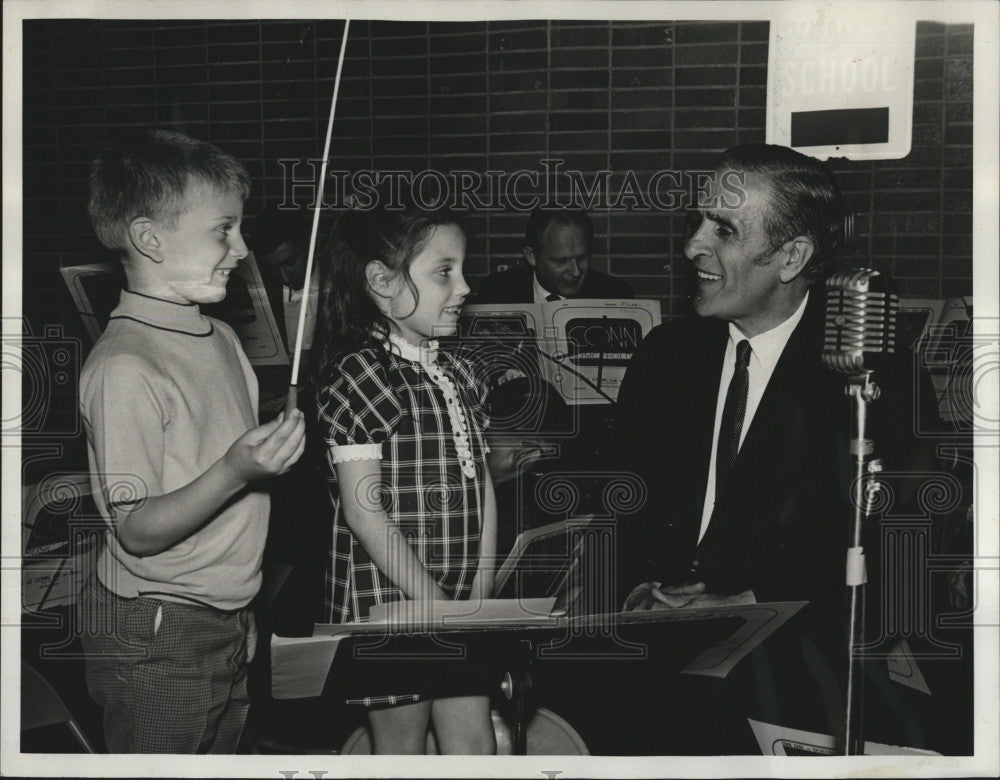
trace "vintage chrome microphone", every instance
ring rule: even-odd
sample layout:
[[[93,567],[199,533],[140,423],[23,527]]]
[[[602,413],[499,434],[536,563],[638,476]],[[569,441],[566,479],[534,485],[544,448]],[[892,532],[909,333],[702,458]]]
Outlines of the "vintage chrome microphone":
[[[827,281],[826,319],[822,360],[827,367],[847,376],[846,394],[853,398],[851,453],[854,467],[854,479],[852,487],[853,515],[851,542],[847,555],[845,578],[849,610],[848,669],[844,718],[838,746],[844,755],[859,755],[863,753],[863,677],[861,659],[855,657],[855,651],[864,645],[865,593],[866,574],[862,537],[864,520],[871,515],[875,497],[881,488],[877,475],[882,469],[882,462],[872,457],[875,448],[866,431],[868,405],[879,397],[880,392],[871,375],[879,370],[894,351],[898,297],[890,288],[888,279],[877,271],[865,268],[833,274]]]
[[[864,268],[845,271],[830,276],[826,282],[827,294],[825,339],[823,353],[824,363],[833,370],[855,377],[867,375],[883,366],[887,355],[894,353],[898,297],[889,287],[889,280],[878,271]]]

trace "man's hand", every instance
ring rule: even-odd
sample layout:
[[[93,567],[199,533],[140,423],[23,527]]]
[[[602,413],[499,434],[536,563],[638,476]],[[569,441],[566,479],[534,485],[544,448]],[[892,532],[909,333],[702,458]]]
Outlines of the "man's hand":
[[[305,442],[305,429],[303,413],[295,408],[286,418],[283,412],[275,420],[248,431],[231,445],[223,459],[236,480],[244,483],[285,473],[303,454]]]
[[[747,605],[756,603],[752,589],[733,595],[707,594],[705,582],[689,583],[664,587],[654,582],[642,584],[633,590],[626,601],[624,611],[636,611],[719,606]]]
[[[705,594],[706,588],[705,583],[699,582],[665,587],[653,588],[650,593],[652,601],[647,609],[671,609],[691,606],[697,599]]]
[[[626,601],[624,611],[640,611],[653,609],[676,608],[688,606],[691,600],[705,592],[705,583],[697,583],[663,587],[657,582],[647,582],[638,586],[631,592]]]

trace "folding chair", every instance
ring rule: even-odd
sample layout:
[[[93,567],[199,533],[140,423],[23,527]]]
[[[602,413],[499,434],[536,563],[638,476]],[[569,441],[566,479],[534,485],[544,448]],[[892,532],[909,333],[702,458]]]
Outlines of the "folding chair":
[[[85,752],[90,754],[96,752],[71,713],[52,685],[38,672],[29,665],[21,663],[21,732],[43,727],[64,724]]]

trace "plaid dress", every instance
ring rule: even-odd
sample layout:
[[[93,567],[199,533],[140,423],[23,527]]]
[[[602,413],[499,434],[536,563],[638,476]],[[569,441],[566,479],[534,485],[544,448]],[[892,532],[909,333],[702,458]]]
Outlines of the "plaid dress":
[[[381,354],[371,347],[343,356],[337,363],[331,384],[321,389],[318,400],[320,425],[324,433],[331,472],[330,494],[334,512],[331,551],[325,594],[327,622],[367,620],[370,606],[405,599],[404,594],[379,570],[351,532],[342,513],[334,465],[345,460],[381,459],[380,498],[390,522],[397,524],[427,570],[447,594],[456,600],[468,598],[477,569],[484,508],[486,442],[483,433],[489,422],[485,407],[485,389],[466,360],[446,352],[419,348],[392,337]],[[366,698],[365,705],[394,704],[418,700],[417,695]]]

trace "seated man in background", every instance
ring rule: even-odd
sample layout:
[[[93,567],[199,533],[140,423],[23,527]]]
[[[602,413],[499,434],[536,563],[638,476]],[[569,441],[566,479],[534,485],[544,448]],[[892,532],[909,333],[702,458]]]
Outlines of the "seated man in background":
[[[268,207],[252,223],[248,238],[256,259],[277,324],[289,352],[294,350],[304,292],[305,275],[313,215],[310,211],[296,208],[291,210]],[[309,351],[316,318],[318,291],[317,273],[311,278],[302,348],[305,353]]]
[[[513,303],[534,303],[571,298],[594,298],[621,299],[634,297],[631,288],[624,281],[589,267],[594,228],[588,214],[581,209],[537,206],[532,212],[526,225],[523,255],[527,264],[491,275],[482,282],[474,302],[478,304]]]
[[[559,458],[545,464],[545,470],[585,470],[595,457],[594,453],[606,437],[609,423],[596,408],[579,415],[565,406],[558,392],[538,377],[512,379],[503,385],[491,385],[490,400],[494,422],[491,430],[489,462],[502,513],[509,521],[500,525],[500,545],[512,540],[517,532],[555,519],[540,510],[536,500],[516,502],[517,487],[511,481],[520,474],[539,474],[531,465],[558,452]],[[584,209],[539,206],[533,210],[526,225],[523,255],[527,264],[488,276],[482,283],[474,304],[529,304],[573,298],[631,299],[634,293],[626,282],[590,267],[593,225]],[[521,493],[530,497],[535,482],[531,479]]]

